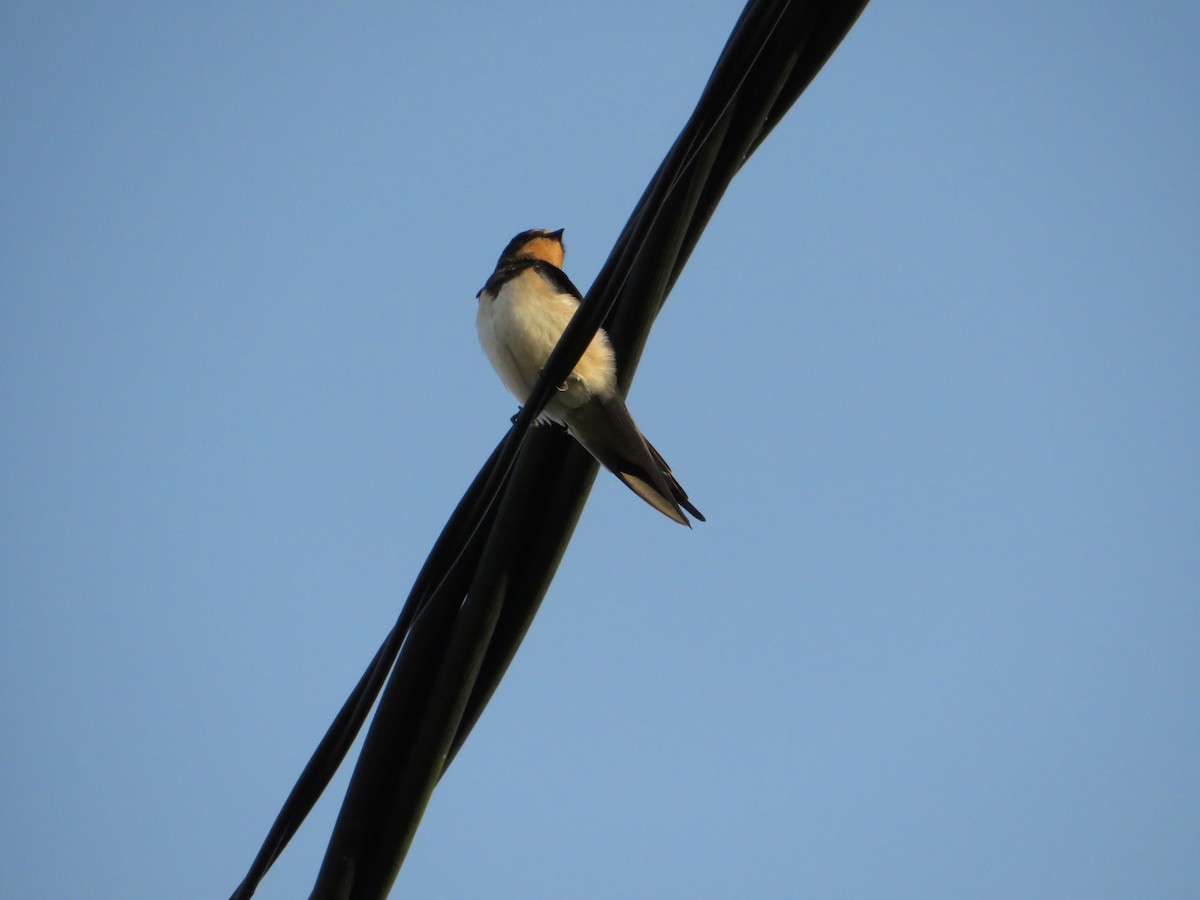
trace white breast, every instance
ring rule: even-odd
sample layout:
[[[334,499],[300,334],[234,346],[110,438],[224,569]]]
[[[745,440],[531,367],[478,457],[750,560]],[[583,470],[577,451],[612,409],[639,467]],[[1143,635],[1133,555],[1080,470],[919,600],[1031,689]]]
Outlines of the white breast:
[[[535,271],[527,270],[504,284],[494,297],[485,292],[480,295],[477,316],[477,329],[482,347],[506,387],[523,403],[526,399],[550,354],[578,305],[574,297],[557,292]],[[595,396],[609,396],[615,389],[615,357],[606,333],[599,331],[566,383],[566,391],[558,391],[546,409],[556,419]]]

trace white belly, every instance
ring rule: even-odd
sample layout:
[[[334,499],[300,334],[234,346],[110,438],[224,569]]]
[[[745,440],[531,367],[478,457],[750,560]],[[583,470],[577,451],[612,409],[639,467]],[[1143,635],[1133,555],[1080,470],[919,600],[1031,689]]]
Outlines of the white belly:
[[[573,297],[550,290],[541,276],[529,271],[504,284],[493,299],[486,292],[480,296],[477,314],[477,328],[481,345],[501,380],[520,402],[525,402],[550,354],[578,305]],[[563,419],[573,409],[593,398],[610,396],[615,389],[615,358],[606,334],[599,331],[561,390],[552,397],[546,411],[552,418]]]

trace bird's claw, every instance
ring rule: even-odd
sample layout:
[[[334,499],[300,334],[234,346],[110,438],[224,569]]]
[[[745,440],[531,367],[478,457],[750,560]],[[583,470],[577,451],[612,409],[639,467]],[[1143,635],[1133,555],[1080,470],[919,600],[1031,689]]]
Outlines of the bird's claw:
[[[568,383],[571,376],[569,374],[567,378],[555,388],[559,392],[566,392],[568,389]],[[543,370],[539,368],[539,377]]]

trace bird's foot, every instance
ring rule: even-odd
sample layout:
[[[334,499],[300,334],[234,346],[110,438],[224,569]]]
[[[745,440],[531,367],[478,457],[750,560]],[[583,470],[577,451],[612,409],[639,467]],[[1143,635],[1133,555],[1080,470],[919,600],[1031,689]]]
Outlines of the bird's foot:
[[[570,376],[568,376],[568,379],[566,379],[560,384],[555,389],[559,392],[566,392],[568,389],[568,383]],[[540,376],[543,370],[540,367],[538,371]]]

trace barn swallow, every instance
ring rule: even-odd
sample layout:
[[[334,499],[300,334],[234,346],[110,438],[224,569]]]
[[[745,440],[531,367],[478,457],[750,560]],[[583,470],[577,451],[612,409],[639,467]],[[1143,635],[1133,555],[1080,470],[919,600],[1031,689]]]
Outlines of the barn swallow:
[[[520,233],[507,244],[485,286],[478,292],[477,331],[484,351],[505,386],[524,404],[534,386],[542,369],[583,297],[562,270],[564,258],[563,232],[537,229]],[[643,499],[672,520],[691,527],[684,509],[701,522],[705,518],[693,505],[663,459],[636,426],[618,390],[616,357],[608,335],[600,328],[567,379],[558,388],[543,411],[543,417],[562,425],[593,457]]]

